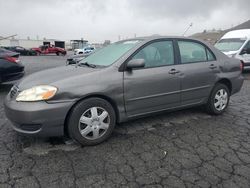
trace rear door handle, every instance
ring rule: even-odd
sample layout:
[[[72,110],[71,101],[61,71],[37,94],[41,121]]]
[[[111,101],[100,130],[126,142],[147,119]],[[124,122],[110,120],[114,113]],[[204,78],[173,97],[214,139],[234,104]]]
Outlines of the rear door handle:
[[[218,67],[217,66],[213,64],[212,63],[209,67],[210,69],[214,69]]]
[[[175,75],[174,74],[180,73],[180,71],[175,69],[171,69],[169,72],[169,74]]]

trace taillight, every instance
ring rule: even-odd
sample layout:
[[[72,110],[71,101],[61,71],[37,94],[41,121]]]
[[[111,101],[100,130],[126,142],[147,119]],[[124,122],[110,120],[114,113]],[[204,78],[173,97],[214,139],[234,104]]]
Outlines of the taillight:
[[[240,68],[242,72],[244,68],[244,61],[240,60],[241,64],[240,62]]]
[[[10,61],[8,62],[17,63],[21,61],[17,58],[13,57],[5,57],[5,60]]]

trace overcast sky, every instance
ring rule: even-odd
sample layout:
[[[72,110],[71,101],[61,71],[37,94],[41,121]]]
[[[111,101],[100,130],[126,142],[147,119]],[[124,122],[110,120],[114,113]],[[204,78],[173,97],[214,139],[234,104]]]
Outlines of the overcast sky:
[[[122,38],[130,38],[136,36],[144,36],[156,34],[165,35],[182,35],[185,30],[192,21],[193,27],[188,31],[187,36],[205,29],[225,29],[250,19],[250,0],[155,0],[0,0],[0,36],[6,36],[14,34],[18,34],[18,38],[27,38],[27,36],[35,39],[38,35],[41,40],[44,37],[65,40],[85,38],[91,42],[102,42],[107,39],[113,42],[118,40],[119,34]]]

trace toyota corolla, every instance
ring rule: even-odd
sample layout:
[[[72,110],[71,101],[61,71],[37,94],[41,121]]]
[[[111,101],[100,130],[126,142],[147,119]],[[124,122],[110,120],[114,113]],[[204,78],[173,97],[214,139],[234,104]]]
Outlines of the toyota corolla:
[[[18,84],[13,87],[7,96],[5,102],[5,111],[7,116],[12,123],[14,130],[24,134],[50,137],[67,135],[84,145],[94,145],[102,142],[110,136],[116,124],[162,111],[175,110],[200,105],[204,105],[210,114],[218,115],[223,113],[228,107],[230,96],[240,91],[243,83],[243,78],[241,74],[242,66],[240,61],[228,57],[210,45],[194,39],[179,37],[145,37],[116,42],[92,54],[74,65],[51,69],[36,73],[26,77]]]

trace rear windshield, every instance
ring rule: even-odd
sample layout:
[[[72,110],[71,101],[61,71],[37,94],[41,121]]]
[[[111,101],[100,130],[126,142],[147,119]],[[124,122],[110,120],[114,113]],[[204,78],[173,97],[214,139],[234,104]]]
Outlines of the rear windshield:
[[[229,39],[222,39],[218,42],[215,45],[216,48],[223,52],[236,51],[240,49],[245,42],[246,40],[244,39],[236,38],[233,38]]]
[[[90,64],[98,65],[103,66],[108,66],[112,64],[120,58],[131,49],[141,42],[143,40],[129,40],[125,41],[117,42],[108,46],[98,50],[94,53],[82,60],[80,63],[82,62],[86,62]]]

